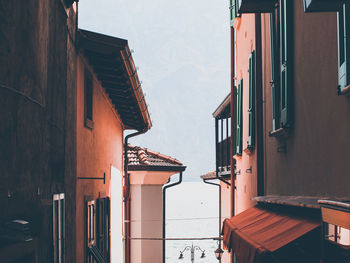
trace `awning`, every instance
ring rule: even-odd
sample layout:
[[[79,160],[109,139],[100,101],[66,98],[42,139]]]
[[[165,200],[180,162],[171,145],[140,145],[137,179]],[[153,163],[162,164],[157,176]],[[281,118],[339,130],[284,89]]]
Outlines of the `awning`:
[[[223,226],[224,242],[225,247],[231,250],[233,250],[239,262],[246,263],[256,263],[269,262],[270,255],[274,252],[315,229],[320,226],[320,222],[309,219],[295,217],[258,207],[253,207],[229,219],[225,219]]]

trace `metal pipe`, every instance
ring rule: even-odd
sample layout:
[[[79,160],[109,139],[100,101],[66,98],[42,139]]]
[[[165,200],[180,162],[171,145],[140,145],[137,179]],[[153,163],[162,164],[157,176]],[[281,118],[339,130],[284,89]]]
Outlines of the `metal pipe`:
[[[233,217],[235,213],[235,171],[236,169],[235,160],[233,157],[233,147],[235,147],[235,133],[234,131],[235,127],[234,122],[235,124],[235,113],[234,109],[235,105],[234,97],[235,75],[235,30],[232,26],[230,29],[231,41],[231,92],[231,138],[230,157],[231,175],[231,184],[232,184],[230,189],[231,199],[231,217]],[[234,253],[231,253],[231,262],[234,262]]]
[[[165,263],[165,246],[166,228],[166,224],[165,226],[166,220],[166,189],[167,189],[171,187],[175,186],[181,183],[182,181],[182,173],[181,171],[179,175],[179,179],[177,182],[170,184],[164,186],[163,189],[163,234],[163,263]]]
[[[263,96],[262,92],[263,88],[262,71],[262,44],[261,21],[261,13],[255,15],[255,28],[256,62],[255,69],[256,75],[255,92],[256,96],[255,98],[256,108],[255,115],[256,113],[255,119],[257,123],[256,132],[257,141],[256,145],[257,153],[257,192],[258,196],[262,196],[265,192],[264,171],[264,140],[263,136],[264,132],[263,119],[264,121],[263,110]]]
[[[208,182],[210,180],[214,180],[212,179],[203,179],[203,181],[204,183],[216,186],[220,187],[219,188],[219,227],[218,236],[221,237],[221,218],[222,214],[221,207],[221,185],[216,183]],[[218,261],[221,262],[221,259]],[[219,242],[221,242],[220,240]]]
[[[125,254],[125,261],[126,263],[130,263],[131,262],[130,258],[131,254],[131,245],[129,237],[130,235],[130,220],[131,216],[130,211],[130,183],[128,171],[128,157],[127,153],[128,147],[128,140],[133,137],[140,135],[148,131],[148,127],[147,126],[144,130],[135,132],[126,136],[124,140],[124,177],[123,175],[124,182],[123,197],[124,207],[124,225],[125,237],[124,242],[125,240],[125,246],[124,250]]]

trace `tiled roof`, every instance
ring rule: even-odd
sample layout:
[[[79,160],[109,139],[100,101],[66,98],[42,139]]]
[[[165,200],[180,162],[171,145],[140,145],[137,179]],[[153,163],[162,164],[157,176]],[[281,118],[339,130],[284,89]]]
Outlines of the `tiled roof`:
[[[143,170],[166,171],[183,171],[186,167],[178,160],[169,156],[164,155],[160,153],[152,151],[146,148],[135,146],[128,145],[128,170]]]
[[[206,174],[200,176],[200,178],[205,180],[206,179],[215,179],[216,177],[216,171],[211,171],[213,172],[210,172]]]

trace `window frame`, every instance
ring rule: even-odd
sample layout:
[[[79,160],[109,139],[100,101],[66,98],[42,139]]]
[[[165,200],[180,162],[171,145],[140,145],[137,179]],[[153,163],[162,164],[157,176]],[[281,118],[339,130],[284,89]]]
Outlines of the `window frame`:
[[[54,194],[53,197],[53,251],[54,263],[64,263],[65,261],[65,196],[64,192],[59,194]]]
[[[293,42],[293,1],[289,0],[280,0],[280,4],[276,7],[275,11],[270,14],[270,35],[271,67],[271,81],[272,117],[272,131],[270,132],[270,136],[283,138],[287,137],[288,130],[293,127],[294,118],[293,76],[293,45],[288,44]]]
[[[248,131],[248,137],[247,148],[251,150],[255,148],[255,127],[256,129],[255,122],[255,82],[256,78],[255,69],[255,50],[253,50],[250,55],[249,58],[249,105],[248,112],[249,116]]]
[[[338,94],[345,94],[349,93],[350,89],[350,38],[350,1],[343,4],[341,8],[337,13],[337,27],[338,49]]]
[[[88,200],[84,203],[86,203],[85,208],[86,213],[85,214],[85,231],[86,241],[85,239],[86,247],[86,262],[89,263],[93,263],[95,262],[93,257],[94,256],[89,253],[89,247],[96,245],[96,205],[95,200]]]
[[[236,129],[235,138],[236,144],[235,142],[236,151],[236,155],[242,156],[243,129],[243,79],[241,79],[238,83],[238,85],[236,89],[235,89],[237,101],[236,99]]]

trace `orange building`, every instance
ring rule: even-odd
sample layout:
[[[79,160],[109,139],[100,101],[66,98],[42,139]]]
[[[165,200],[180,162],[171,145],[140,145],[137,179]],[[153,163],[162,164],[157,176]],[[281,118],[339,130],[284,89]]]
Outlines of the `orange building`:
[[[350,153],[350,140],[346,137],[350,132],[348,91],[350,83],[349,73],[350,49],[349,37],[350,33],[350,1],[284,0],[231,0],[231,7],[231,117],[231,166],[231,181],[235,181],[231,187],[231,201],[225,205],[231,206],[233,217],[223,223],[224,245],[232,252],[232,261],[247,262],[318,262],[347,262],[349,258],[350,233],[349,192],[347,188],[349,181],[348,174],[350,167],[345,157]]]
[[[110,228],[115,229],[113,239],[117,243],[115,252],[119,249],[118,253],[123,255],[122,239],[123,232],[116,229],[121,229],[123,219],[122,196],[115,194],[113,202],[119,203],[119,210],[113,213],[115,217],[111,222],[111,207],[110,198],[114,191],[122,193],[124,168],[123,161],[124,144],[123,139],[125,130],[130,129],[141,131],[147,131],[151,126],[151,122],[133,60],[126,40],[83,30],[79,30],[79,50],[77,62],[77,96],[76,129],[77,169],[76,198],[75,205],[76,209],[75,220],[80,223],[76,224],[76,262],[96,262],[101,257],[107,262],[111,262],[111,245]],[[116,262],[120,257],[117,253],[112,253],[112,257]],[[114,222],[119,222],[119,225],[113,226]],[[111,189],[111,181],[115,181],[113,185]]]

